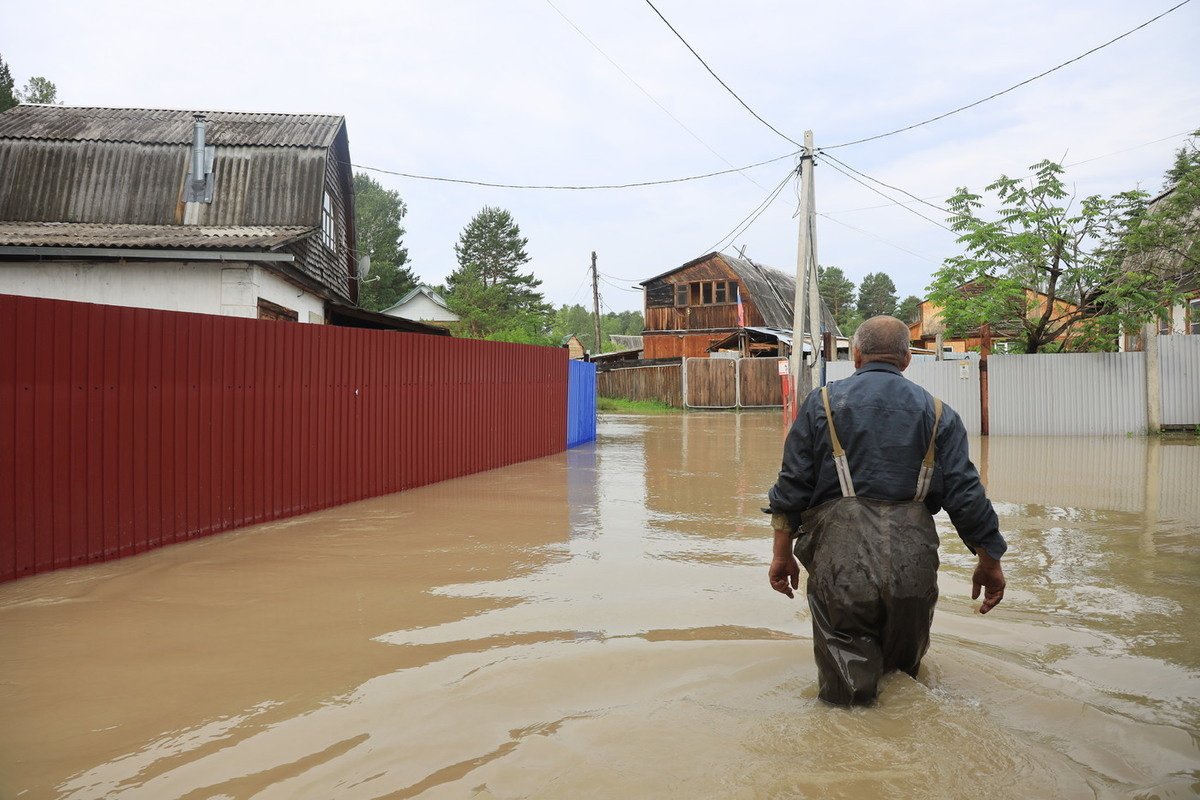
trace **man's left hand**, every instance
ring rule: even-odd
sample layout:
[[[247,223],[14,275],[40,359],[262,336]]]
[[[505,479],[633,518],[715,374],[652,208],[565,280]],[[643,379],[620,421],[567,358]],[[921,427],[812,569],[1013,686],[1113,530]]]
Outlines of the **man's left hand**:
[[[784,557],[774,557],[769,568],[769,576],[771,587],[776,591],[786,595],[790,598],[794,598],[793,590],[798,588],[800,571],[798,562],[795,557],[790,554]]]

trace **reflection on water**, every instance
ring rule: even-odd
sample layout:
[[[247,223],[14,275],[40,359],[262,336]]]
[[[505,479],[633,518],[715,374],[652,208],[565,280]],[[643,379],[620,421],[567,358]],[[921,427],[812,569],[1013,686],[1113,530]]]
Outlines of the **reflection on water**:
[[[844,711],[818,705],[806,607],[771,593],[764,578],[770,532],[759,507],[778,467],[783,431],[775,413],[604,417],[598,442],[554,457],[105,564],[23,580],[0,588],[0,796],[99,797],[746,797],[1184,797],[1200,787],[1200,756],[1193,734],[1200,721],[1200,654],[1188,614],[1200,599],[1200,448],[1141,439],[998,438],[971,442],[1013,548],[1006,560],[1011,586],[1004,604],[986,618],[974,614],[968,591],[971,560],[943,516],[941,591],[932,648],[918,680],[892,675],[876,708]]]

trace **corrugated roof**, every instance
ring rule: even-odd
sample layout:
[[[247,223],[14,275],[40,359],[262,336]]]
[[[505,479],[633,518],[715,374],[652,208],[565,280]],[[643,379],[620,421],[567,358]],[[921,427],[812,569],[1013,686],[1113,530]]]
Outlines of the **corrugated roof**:
[[[739,280],[749,293],[762,316],[766,327],[791,330],[793,322],[793,310],[796,282],[794,275],[741,258],[715,252],[707,254],[668,271],[641,282],[643,286],[708,259],[719,258],[738,276]],[[822,299],[822,322],[825,330],[837,336],[842,336],[837,321]]]
[[[133,248],[231,249],[274,250],[310,234],[315,230],[309,227],[283,226],[226,226],[106,224],[40,222],[0,222],[0,246],[118,247]]]
[[[344,117],[333,115],[230,112],[216,111],[57,106],[52,105],[20,105],[0,114],[0,138],[64,141],[86,141],[186,145],[192,141],[194,115],[201,112],[206,118],[206,144],[219,146],[281,146],[329,148],[344,122]]]

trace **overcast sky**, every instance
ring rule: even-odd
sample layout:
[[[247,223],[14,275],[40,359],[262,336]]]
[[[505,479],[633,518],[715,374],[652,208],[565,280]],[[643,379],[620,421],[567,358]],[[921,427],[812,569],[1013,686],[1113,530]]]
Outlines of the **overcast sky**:
[[[711,172],[782,156],[796,148],[749,114],[719,85],[642,0],[414,0],[395,2],[73,2],[29,0],[0,4],[0,51],[21,86],[32,74],[50,78],[68,105],[329,113],[347,117],[353,162],[389,170],[505,183],[598,184],[656,180]],[[1158,15],[1178,0],[969,3],[946,0],[830,3],[655,0],[657,7],[725,82],[767,122],[797,141],[811,128],[818,148],[889,131],[974,101],[1068,60]],[[1080,163],[1067,171],[1080,196],[1139,187],[1155,192],[1185,133],[1200,126],[1200,12],[1199,1],[1072,65],[985,104],[910,132],[830,151],[844,163],[920,196],[943,200],[962,184],[978,190],[1001,174],[1019,175],[1042,157]],[[455,267],[452,245],[473,214],[486,204],[508,208],[529,240],[532,269],[552,303],[590,302],[585,277],[592,249],[598,252],[604,304],[618,311],[642,306],[630,285],[706,253],[755,209],[795,164],[789,157],[756,169],[689,183],[613,191],[518,191],[428,182],[372,173],[408,203],[405,239],[412,267],[425,282],[438,283]],[[903,295],[922,295],[941,259],[957,252],[953,236],[820,164],[816,177],[819,260],[843,268],[856,283],[868,272],[887,271]],[[761,263],[793,271],[796,257],[796,191],[790,185],[735,243]]]

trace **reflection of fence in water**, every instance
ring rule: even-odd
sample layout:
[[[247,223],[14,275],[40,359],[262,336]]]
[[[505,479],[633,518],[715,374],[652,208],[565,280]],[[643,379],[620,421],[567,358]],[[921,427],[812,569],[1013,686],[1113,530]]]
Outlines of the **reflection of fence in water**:
[[[1200,447],[1186,442],[1164,442],[1155,437],[987,437],[973,440],[973,454],[987,484],[989,497],[994,500],[1057,507],[1142,513],[1161,518],[1200,519],[1200,459]]]

